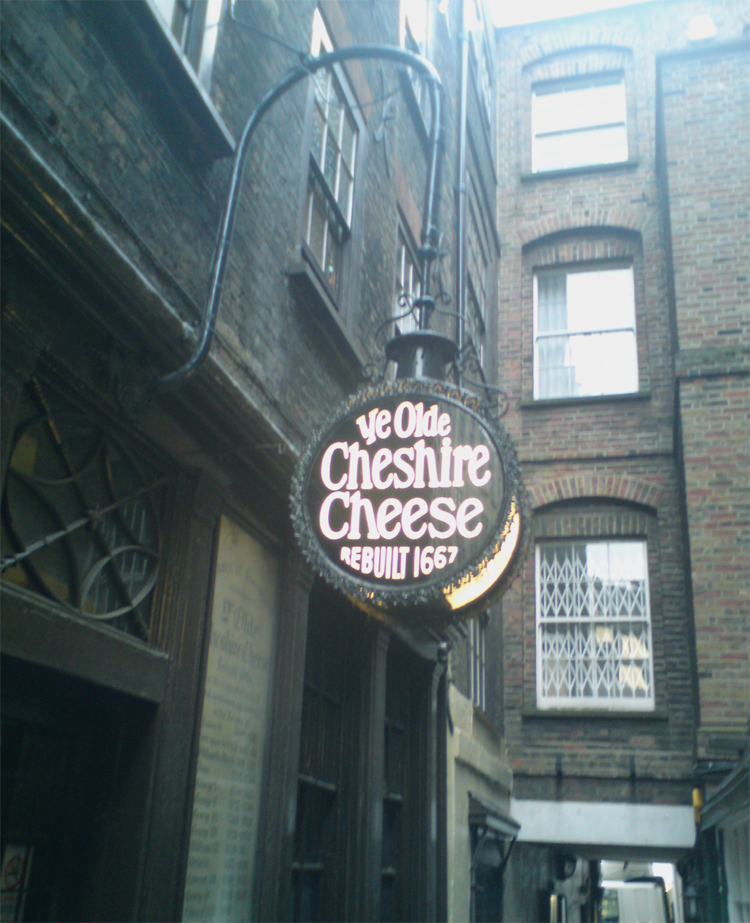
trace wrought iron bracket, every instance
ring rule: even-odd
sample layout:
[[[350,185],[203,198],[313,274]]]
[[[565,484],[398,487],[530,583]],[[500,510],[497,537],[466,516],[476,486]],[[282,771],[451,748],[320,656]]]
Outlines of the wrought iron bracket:
[[[317,57],[307,57],[276,84],[261,101],[249,117],[236,148],[226,202],[213,256],[208,295],[201,322],[196,347],[191,357],[182,367],[159,378],[148,389],[147,400],[159,393],[178,387],[196,375],[204,364],[209,354],[214,335],[248,148],[256,129],[265,114],[278,99],[300,82],[320,70],[350,60],[373,59],[385,60],[415,69],[427,80],[433,114],[430,135],[431,156],[426,182],[421,254],[422,260],[422,277],[425,281],[424,298],[429,298],[429,282],[431,266],[438,254],[438,221],[444,141],[443,110],[443,89],[438,72],[428,60],[410,51],[386,45],[357,45],[328,52]]]

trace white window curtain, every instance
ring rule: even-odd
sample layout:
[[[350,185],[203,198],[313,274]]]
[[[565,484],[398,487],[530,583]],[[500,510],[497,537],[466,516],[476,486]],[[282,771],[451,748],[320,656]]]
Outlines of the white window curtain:
[[[638,387],[633,275],[632,267],[574,271],[539,272],[534,279],[535,323],[535,371],[534,394],[537,399],[592,396],[636,392]]]

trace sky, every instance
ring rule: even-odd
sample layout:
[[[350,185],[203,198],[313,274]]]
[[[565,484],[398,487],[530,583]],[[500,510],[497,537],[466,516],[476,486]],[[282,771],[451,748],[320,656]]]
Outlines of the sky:
[[[563,17],[642,2],[645,0],[489,0],[489,5],[492,10],[494,25],[499,26],[509,26]]]

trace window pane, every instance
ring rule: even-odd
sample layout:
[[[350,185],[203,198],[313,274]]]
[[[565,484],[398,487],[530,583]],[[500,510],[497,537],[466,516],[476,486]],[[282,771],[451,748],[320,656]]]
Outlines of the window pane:
[[[318,164],[322,165],[322,157],[325,127],[325,121],[322,113],[316,104],[313,109],[313,122],[312,133],[311,150]]]
[[[421,282],[418,268],[415,264],[412,254],[399,228],[396,275],[396,295],[394,309],[394,316],[399,318],[397,325],[399,333],[403,334],[417,330],[417,320],[414,314],[403,315],[409,311],[409,304],[399,304],[399,297],[403,294],[408,294],[418,298],[421,292]]]
[[[335,195],[336,171],[338,160],[338,151],[330,130],[329,132],[324,157],[323,171],[325,179],[332,193]]]
[[[535,397],[542,398],[599,395],[636,392],[638,388],[638,371],[635,329],[633,275],[631,267],[593,271],[541,273],[536,278],[536,360]]]
[[[325,264],[324,268],[325,270],[326,279],[333,289],[337,288],[341,245],[335,233],[335,225],[329,223],[327,237]]]
[[[349,223],[351,219],[350,209],[351,211],[351,193],[353,182],[344,165],[342,163],[340,173],[337,201],[340,209]]]
[[[637,390],[637,364],[634,333],[627,331],[622,332],[569,337],[564,364],[571,369],[574,382],[574,396],[584,396],[631,393]]]
[[[532,93],[532,170],[539,171],[570,168],[592,164],[621,162],[627,159],[626,103],[624,81],[610,81],[580,87],[536,90]]]
[[[320,194],[311,189],[309,195],[308,205],[309,213],[309,228],[307,242],[318,262],[322,265],[324,257],[326,219],[325,214],[325,204]]]
[[[314,75],[315,97],[316,103],[324,113],[327,111],[328,101],[331,94],[331,86],[332,76],[329,71],[319,71]]]
[[[344,158],[349,167],[350,172],[353,172],[354,167],[355,149],[356,132],[349,116],[345,115],[342,126],[341,149]]]
[[[540,333],[560,332],[568,330],[567,314],[566,283],[567,274],[563,273],[547,274],[538,276],[538,329]]]
[[[625,125],[615,125],[602,128],[595,128],[564,134],[547,135],[534,138],[533,167],[534,172],[557,169],[565,169],[594,164],[616,163],[627,160],[627,135]]]
[[[626,121],[624,83],[616,83],[561,90],[554,92],[535,91],[532,102],[535,134],[545,134],[553,132],[565,132]]]
[[[568,319],[567,330],[571,332],[614,329],[633,326],[634,318],[633,279],[631,268],[570,273],[567,277],[567,307]]]

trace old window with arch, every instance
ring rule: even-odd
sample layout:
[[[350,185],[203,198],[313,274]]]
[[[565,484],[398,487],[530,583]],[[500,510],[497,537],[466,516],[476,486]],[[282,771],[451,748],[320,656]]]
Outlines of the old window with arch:
[[[543,511],[535,522],[534,586],[536,653],[536,704],[538,709],[592,709],[618,711],[653,711],[655,706],[655,665],[652,608],[654,565],[658,565],[654,518],[640,507],[590,502]]]
[[[611,228],[563,232],[529,244],[524,248],[523,267],[524,302],[528,306],[524,322],[524,338],[530,349],[524,355],[524,394],[536,401],[580,399],[639,393],[648,390],[649,372],[646,359],[646,344],[639,328],[644,321],[645,301],[641,237],[638,233]]]
[[[553,52],[525,65],[523,72],[525,98],[522,170],[530,178],[567,170],[596,169],[636,162],[638,153],[634,69],[632,48],[591,44]]]

